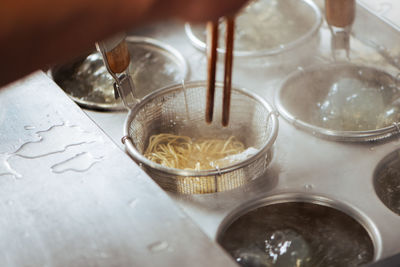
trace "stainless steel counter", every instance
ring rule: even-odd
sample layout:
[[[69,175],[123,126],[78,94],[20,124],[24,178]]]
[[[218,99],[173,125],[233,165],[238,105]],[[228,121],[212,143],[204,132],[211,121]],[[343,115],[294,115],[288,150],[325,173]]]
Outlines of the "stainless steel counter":
[[[378,198],[373,187],[373,173],[379,162],[392,151],[400,148],[400,139],[396,137],[382,142],[357,144],[327,141],[301,131],[281,118],[278,137],[273,150],[273,157],[267,172],[261,177],[237,189],[220,193],[200,195],[178,195],[162,191],[125,153],[121,141],[126,112],[99,112],[79,109],[44,73],[37,73],[0,90],[0,266],[236,266],[215,241],[221,225],[237,209],[247,207],[250,202],[262,199],[269,201],[278,199],[301,200],[327,204],[354,216],[368,230],[375,244],[375,260],[400,252],[398,227],[400,223],[400,217],[391,212]],[[269,64],[268,60],[255,62],[236,59],[233,80],[234,84],[249,89],[273,103],[274,93],[288,73],[299,67],[306,66],[314,48],[302,52],[285,64]],[[183,24],[176,22],[165,22],[142,28],[131,34],[151,37],[172,45],[187,59],[191,70],[190,80],[205,80],[206,60],[204,54],[193,47],[185,35]],[[375,50],[355,51],[357,56],[363,54],[375,64],[382,62]],[[327,30],[324,24],[321,33],[321,55],[326,52]],[[362,25],[356,24],[355,29],[363,29]],[[399,71],[388,66],[388,71]],[[221,74],[222,63],[217,66]]]
[[[140,168],[120,149],[64,94],[60,88],[43,73],[38,72],[0,90],[0,266],[198,266],[229,266],[235,264],[216,243],[210,240]]]
[[[396,137],[383,142],[357,143],[346,143],[323,140],[300,130],[280,118],[279,134],[274,149],[273,158],[268,171],[264,176],[240,188],[228,192],[200,195],[178,195],[170,193],[170,195],[210,238],[215,240],[222,223],[234,211],[250,202],[260,198],[307,199],[312,202],[327,203],[353,216],[367,228],[375,244],[375,260],[400,252],[399,240],[400,233],[396,230],[400,224],[400,217],[392,212],[378,199],[373,186],[373,173],[380,160],[391,152],[400,148],[400,140]],[[299,55],[304,55],[302,59],[293,58],[291,64],[253,64],[236,59],[233,78],[234,84],[249,89],[273,103],[274,93],[286,75],[297,68],[305,66],[310,63],[306,60],[308,53],[303,51]],[[178,49],[188,61],[191,71],[191,80],[205,80],[206,61],[204,54],[193,47],[185,35],[183,25],[177,22],[170,22],[159,25],[153,25],[131,33],[151,37],[167,43]],[[85,110],[85,112],[123,149],[120,140],[126,113],[103,113]],[[383,66],[387,71],[396,73],[396,69],[386,65],[375,51],[362,46],[357,40],[353,38],[352,43],[366,51],[355,51],[355,61]],[[321,34],[321,55],[328,52],[325,48],[329,42],[326,25],[322,25]],[[360,9],[359,15],[365,15],[365,9]],[[363,58],[371,59],[371,62],[364,62]]]

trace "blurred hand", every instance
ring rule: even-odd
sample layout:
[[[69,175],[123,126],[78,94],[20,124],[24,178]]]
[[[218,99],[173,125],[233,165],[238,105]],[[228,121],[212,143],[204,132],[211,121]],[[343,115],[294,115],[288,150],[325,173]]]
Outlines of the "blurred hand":
[[[10,82],[38,69],[56,63],[61,63],[93,49],[96,41],[104,39],[116,32],[121,31],[166,18],[177,18],[190,21],[204,21],[217,18],[226,14],[233,13],[243,6],[246,0],[59,0],[55,1],[49,0],[1,0],[0,7],[0,86]]]
[[[168,1],[158,0],[160,6],[164,6],[163,10],[170,10],[172,14],[185,20],[195,22],[216,19],[224,15],[233,14],[239,10],[247,1],[245,0],[180,0]]]

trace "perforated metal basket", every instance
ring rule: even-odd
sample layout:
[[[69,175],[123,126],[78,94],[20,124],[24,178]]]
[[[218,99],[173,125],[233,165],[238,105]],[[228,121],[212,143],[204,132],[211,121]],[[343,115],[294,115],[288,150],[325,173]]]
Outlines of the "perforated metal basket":
[[[228,190],[238,187],[249,181],[258,177],[265,172],[269,159],[268,155],[276,138],[278,129],[278,121],[272,106],[261,98],[243,89],[232,88],[230,122],[228,127],[221,127],[222,101],[222,85],[217,83],[216,90],[213,124],[208,125],[205,120],[206,82],[191,82],[184,85],[175,85],[158,90],[146,97],[130,111],[126,121],[124,130],[126,150],[138,162],[143,165],[148,173],[160,186],[169,191],[190,194],[210,193]],[[162,133],[167,133],[190,136],[194,138],[206,137],[221,138],[233,135],[247,146],[258,149],[257,153],[244,160],[233,165],[218,169],[197,171],[168,168],[147,159],[143,154],[148,144],[149,136]]]

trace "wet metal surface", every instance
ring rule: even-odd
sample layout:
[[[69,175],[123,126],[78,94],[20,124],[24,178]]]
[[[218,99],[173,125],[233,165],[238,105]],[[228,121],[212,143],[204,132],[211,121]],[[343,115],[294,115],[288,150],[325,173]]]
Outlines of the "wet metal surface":
[[[43,73],[36,73],[0,90],[0,266],[108,266],[234,266],[233,261],[193,223],[157,185],[84,114],[81,109],[66,96],[60,88]]]

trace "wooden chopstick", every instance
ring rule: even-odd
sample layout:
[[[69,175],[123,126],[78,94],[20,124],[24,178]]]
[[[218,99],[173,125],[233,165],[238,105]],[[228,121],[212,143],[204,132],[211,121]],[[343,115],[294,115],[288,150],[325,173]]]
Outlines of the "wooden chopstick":
[[[207,85],[206,108],[205,119],[208,124],[212,122],[214,106],[215,85],[216,75],[217,49],[218,45],[218,22],[212,21],[207,23],[207,58],[208,62],[207,67]],[[226,34],[225,39],[226,45],[224,79],[222,111],[222,124],[225,128],[229,123],[230,111],[232,77],[233,55],[234,31],[234,17],[229,15],[226,19]]]
[[[207,85],[206,108],[205,119],[207,123],[212,123],[214,104],[215,87],[216,73],[217,51],[218,41],[218,21],[211,21],[207,23],[207,56],[208,66],[207,71],[208,69]]]
[[[234,31],[234,17],[229,15],[226,19],[226,36],[225,43],[226,41],[225,66],[224,80],[223,97],[222,120],[222,124],[225,128],[229,123],[230,112],[231,92],[232,77],[233,55]]]

